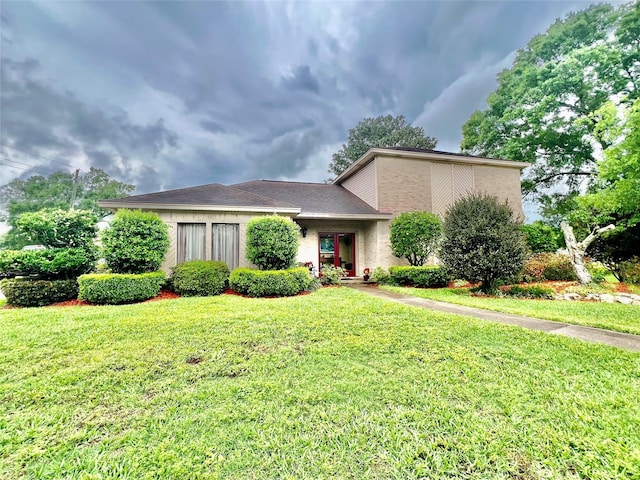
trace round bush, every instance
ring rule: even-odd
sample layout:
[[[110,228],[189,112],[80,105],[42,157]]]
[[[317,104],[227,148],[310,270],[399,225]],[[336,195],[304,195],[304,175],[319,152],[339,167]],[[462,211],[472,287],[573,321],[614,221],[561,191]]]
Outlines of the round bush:
[[[429,256],[434,253],[438,241],[441,235],[442,229],[440,219],[433,213],[417,211],[402,213],[391,222],[390,229],[390,240],[393,253],[396,257],[402,258],[406,258],[412,266],[423,266],[427,261]]]
[[[0,281],[0,289],[7,299],[7,304],[12,306],[25,307],[37,307],[74,299],[78,297],[78,284],[75,279],[61,280],[35,280],[27,278],[20,278],[16,279],[7,279]]]
[[[300,227],[288,217],[272,216],[256,217],[248,222],[246,236],[246,256],[248,260],[256,265],[262,270],[284,270],[293,266],[297,255]]]
[[[229,285],[234,291],[254,297],[277,296],[291,296],[314,287],[315,281],[306,267],[299,267],[286,270],[278,270],[274,271],[262,270],[262,271],[246,268],[239,268],[234,270],[229,277]]]
[[[163,271],[141,274],[87,274],[78,278],[79,290],[79,299],[98,304],[117,304],[139,302],[157,296],[166,279]]]
[[[539,253],[528,258],[525,262],[522,277],[525,282],[558,281],[573,281],[577,279],[570,258],[566,255],[547,253]]]
[[[182,263],[174,267],[170,280],[175,292],[184,296],[209,296],[222,294],[228,282],[230,271],[228,267],[224,262],[218,261],[209,261],[195,260]]]
[[[459,200],[448,209],[443,223],[444,239],[441,246],[440,257],[445,267],[455,278],[475,282],[482,282],[481,289],[486,292],[494,292],[499,282],[515,278],[523,267],[527,249],[520,222],[514,220],[512,210],[505,204],[500,204],[497,198],[481,194],[472,194]]]
[[[117,211],[111,226],[102,232],[103,254],[108,266],[115,273],[146,273],[158,270],[168,251],[169,243],[168,227],[155,213],[122,209]]]

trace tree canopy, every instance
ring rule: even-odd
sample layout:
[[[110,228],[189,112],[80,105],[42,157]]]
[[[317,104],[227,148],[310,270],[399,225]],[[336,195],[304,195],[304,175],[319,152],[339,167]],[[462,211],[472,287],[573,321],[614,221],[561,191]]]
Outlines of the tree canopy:
[[[347,144],[343,144],[340,150],[333,154],[329,168],[329,172],[339,175],[371,148],[398,146],[429,149],[435,148],[437,142],[435,138],[426,136],[423,128],[413,126],[407,123],[404,116],[396,116],[389,115],[373,118],[365,118],[349,131]]]
[[[462,151],[471,154],[530,162],[534,164],[523,183],[523,191],[542,201],[543,213],[562,212],[565,201],[578,195],[583,181],[590,182],[600,153],[612,145],[599,128],[605,104],[610,103],[617,108],[638,98],[640,85],[640,3],[636,2],[616,8],[609,5],[596,5],[557,21],[543,34],[536,36],[517,55],[512,67],[499,73],[497,89],[488,97],[486,110],[474,112],[463,127]]]

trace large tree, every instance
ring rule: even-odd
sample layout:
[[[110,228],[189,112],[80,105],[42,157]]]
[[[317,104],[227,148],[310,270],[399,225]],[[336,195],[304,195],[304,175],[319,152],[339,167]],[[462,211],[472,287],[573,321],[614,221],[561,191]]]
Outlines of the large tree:
[[[596,5],[557,21],[543,34],[536,36],[517,55],[512,67],[499,74],[497,89],[488,97],[488,109],[474,112],[463,127],[462,152],[534,163],[523,183],[524,192],[541,201],[544,213],[567,213],[561,209],[566,200],[575,197],[584,181],[590,182],[599,154],[611,145],[598,129],[600,109],[609,101],[619,107],[638,98],[640,90],[640,3],[636,2],[615,9],[609,5]]]
[[[415,127],[406,123],[404,116],[394,117],[390,115],[373,118],[365,118],[349,131],[348,142],[337,152],[333,154],[329,168],[329,172],[339,175],[371,148],[378,147],[388,147],[397,146],[430,149],[435,148],[437,142],[435,138],[426,136],[424,130],[420,127]]]
[[[20,230],[16,227],[19,216],[24,213],[39,211],[45,209],[59,209],[68,210],[72,207],[90,211],[99,217],[108,214],[98,206],[98,200],[123,197],[129,194],[134,190],[135,186],[111,179],[102,169],[92,168],[87,172],[78,174],[77,179],[73,173],[63,172],[56,172],[48,176],[36,175],[30,177],[25,180],[17,179],[0,187],[0,204],[6,215],[6,222],[13,227],[4,237],[2,243],[5,247],[19,248],[29,240],[20,236]]]

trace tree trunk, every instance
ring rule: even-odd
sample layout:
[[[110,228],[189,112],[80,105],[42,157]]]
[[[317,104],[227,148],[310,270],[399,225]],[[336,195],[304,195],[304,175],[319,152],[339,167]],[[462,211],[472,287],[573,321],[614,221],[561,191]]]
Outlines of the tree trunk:
[[[586,284],[591,283],[592,277],[584,264],[584,258],[586,250],[590,244],[604,232],[615,229],[615,225],[609,225],[605,227],[594,229],[582,242],[577,242],[572,227],[565,222],[561,222],[560,226],[564,235],[565,241],[569,256],[572,262],[574,270],[578,279],[581,284]]]

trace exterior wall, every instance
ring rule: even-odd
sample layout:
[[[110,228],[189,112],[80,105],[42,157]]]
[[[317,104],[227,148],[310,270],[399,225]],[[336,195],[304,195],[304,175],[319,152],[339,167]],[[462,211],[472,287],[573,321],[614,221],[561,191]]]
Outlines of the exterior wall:
[[[516,216],[524,219],[524,214],[522,208],[522,198],[520,174],[520,170],[512,168],[498,167],[478,165],[474,167],[474,179],[476,191],[496,196],[503,201],[506,200]]]
[[[377,192],[376,185],[377,181],[376,170],[376,159],[374,158],[373,160],[360,170],[350,177],[341,185],[353,193],[374,208],[377,208]]]
[[[431,195],[431,162],[415,159],[379,156],[376,160],[378,200],[376,208],[382,211],[389,211],[396,215],[403,212],[421,210],[431,211],[432,200]]]

